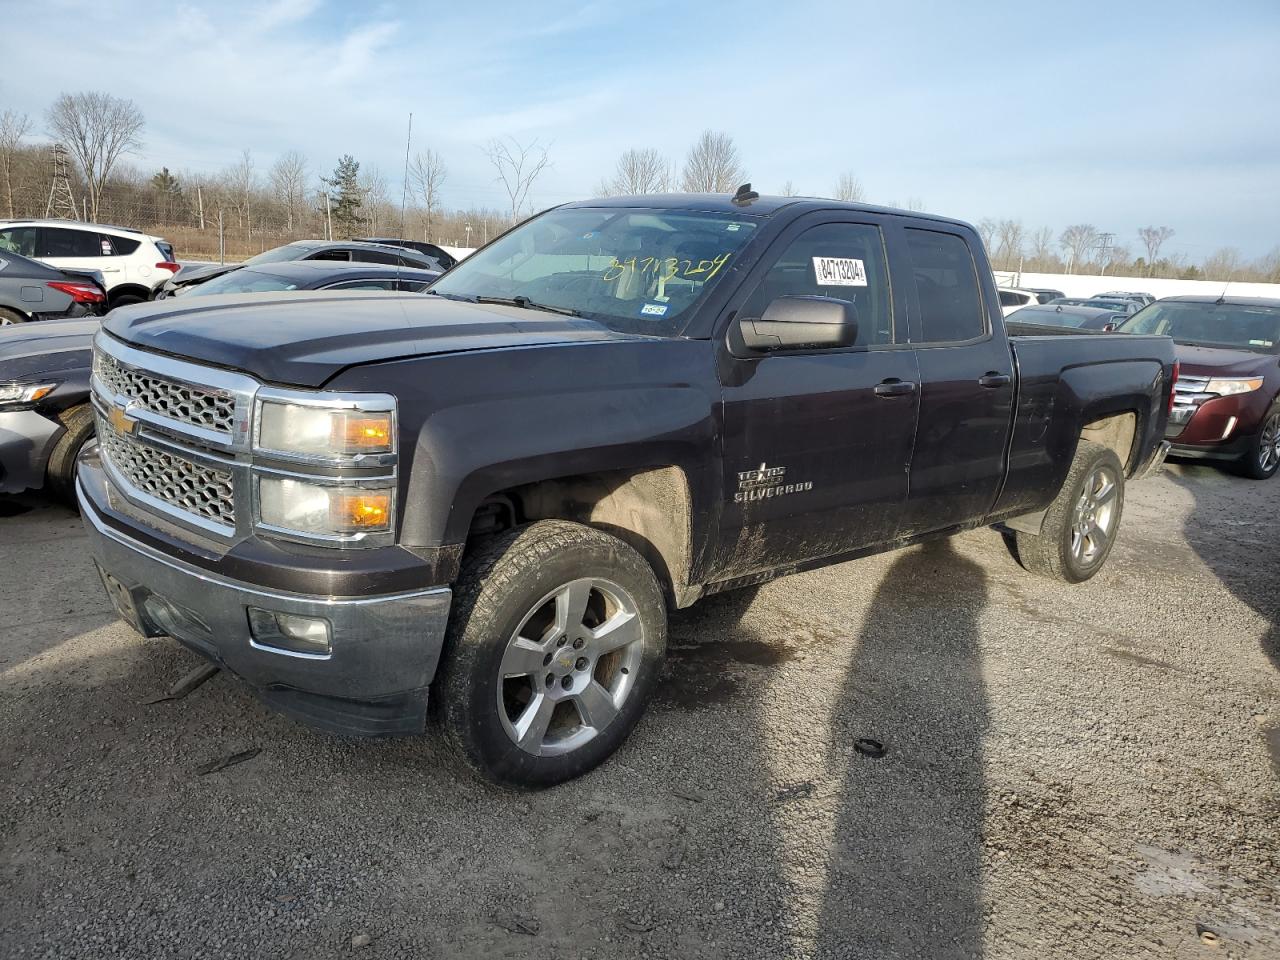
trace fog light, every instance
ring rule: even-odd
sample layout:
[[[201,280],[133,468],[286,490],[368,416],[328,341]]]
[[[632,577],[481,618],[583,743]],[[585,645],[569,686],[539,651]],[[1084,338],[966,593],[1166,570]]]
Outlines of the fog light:
[[[251,631],[255,644],[298,655],[323,658],[331,655],[331,630],[329,622],[323,618],[275,612],[249,606],[248,614]]]

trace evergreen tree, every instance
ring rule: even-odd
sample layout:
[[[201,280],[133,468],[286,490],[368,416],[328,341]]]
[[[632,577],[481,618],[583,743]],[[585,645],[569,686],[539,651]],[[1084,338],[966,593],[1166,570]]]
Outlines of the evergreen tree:
[[[183,198],[181,185],[177,178],[165,167],[164,167],[151,178],[151,187],[155,200],[154,215],[157,223],[167,223],[172,222],[174,216],[181,208]]]
[[[360,165],[350,154],[341,157],[331,177],[321,177],[328,195],[329,213],[332,219],[334,239],[351,239],[357,235],[363,222],[361,214],[362,196],[358,181]]]

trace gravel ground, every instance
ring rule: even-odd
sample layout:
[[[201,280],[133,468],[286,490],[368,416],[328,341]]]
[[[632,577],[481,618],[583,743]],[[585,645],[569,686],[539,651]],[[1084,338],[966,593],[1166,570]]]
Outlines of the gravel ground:
[[[327,737],[267,712],[237,680],[219,675],[184,700],[143,705],[198,662],[169,640],[143,641],[112,618],[72,514],[30,498],[0,503],[0,761],[0,954],[6,958],[177,957],[969,957],[1280,957],[1280,512],[1280,480],[1258,484],[1195,465],[1131,487],[1119,544],[1103,575],[1071,588],[1025,575],[993,531],[784,579],[747,596],[720,596],[675,618],[666,683],[639,730],[615,758],[581,781],[536,795],[505,792],[462,775],[433,737],[368,743]],[[203,776],[201,765],[254,748],[259,754]],[[883,758],[858,752],[860,737],[884,742]]]

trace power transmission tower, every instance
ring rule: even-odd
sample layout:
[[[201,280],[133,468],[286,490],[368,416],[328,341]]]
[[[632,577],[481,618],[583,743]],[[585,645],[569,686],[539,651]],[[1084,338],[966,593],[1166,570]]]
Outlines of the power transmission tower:
[[[69,178],[67,151],[61,143],[55,143],[52,148],[51,165],[52,171],[50,192],[47,203],[45,217],[56,217],[74,220],[79,218]]]
[[[1115,237],[1114,233],[1106,232],[1098,234],[1097,246],[1099,258],[1101,265],[1101,275],[1105,276],[1107,268],[1109,264],[1108,257],[1109,252]]]

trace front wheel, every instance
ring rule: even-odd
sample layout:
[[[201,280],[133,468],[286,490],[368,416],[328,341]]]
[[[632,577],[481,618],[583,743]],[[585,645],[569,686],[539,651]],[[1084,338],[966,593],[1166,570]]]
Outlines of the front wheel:
[[[1016,542],[1019,562],[1030,571],[1069,583],[1079,583],[1096,575],[1104,564],[1112,548],[1122,515],[1124,496],[1124,471],[1119,459],[1111,449],[1090,441],[1081,440],[1064,484],[1046,514],[1040,533],[1035,535],[1017,531]]]
[[[1259,480],[1270,479],[1280,468],[1280,401],[1267,411],[1257,437],[1250,450],[1239,462],[1240,470],[1245,476]]]
[[[596,529],[565,521],[541,521],[503,534],[476,550],[466,561],[456,587],[437,689],[446,735],[470,767],[489,779],[519,787],[547,787],[583,774],[611,755],[635,726],[655,684],[666,646],[666,616],[662,594],[651,568],[631,546]]]

